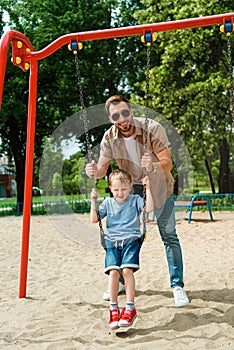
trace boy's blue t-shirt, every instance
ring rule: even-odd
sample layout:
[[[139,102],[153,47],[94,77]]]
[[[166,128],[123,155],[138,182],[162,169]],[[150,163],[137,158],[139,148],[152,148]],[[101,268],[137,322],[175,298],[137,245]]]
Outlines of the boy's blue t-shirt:
[[[144,204],[143,200],[139,195],[135,194],[136,195],[129,194],[128,199],[122,203],[118,203],[113,197],[107,198],[100,204],[99,209],[99,213],[101,218],[106,217],[106,238],[111,241],[114,242],[118,240],[124,240],[128,238],[139,238],[143,236],[140,230],[140,215],[143,209]]]

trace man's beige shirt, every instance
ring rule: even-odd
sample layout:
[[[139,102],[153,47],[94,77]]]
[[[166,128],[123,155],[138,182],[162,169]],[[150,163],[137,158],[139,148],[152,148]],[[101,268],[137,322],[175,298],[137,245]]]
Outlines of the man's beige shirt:
[[[158,161],[157,154],[166,148],[169,148],[170,144],[165,131],[161,124],[151,119],[148,119],[148,129],[147,146],[144,145],[145,135],[145,118],[133,118],[135,126],[134,141],[135,139],[138,158],[138,163],[134,163],[129,160],[129,156],[125,144],[124,139],[118,129],[113,125],[105,132],[100,147],[100,155],[110,160],[115,159],[120,169],[123,169],[127,171],[131,174],[133,180],[133,184],[141,184],[141,180],[144,175],[144,171],[140,166],[140,161],[143,154],[147,152],[151,154],[154,163],[157,164]],[[147,174],[150,180],[150,186],[156,207],[162,207],[166,200],[173,192],[174,181],[171,172],[164,172],[157,168],[156,170]]]

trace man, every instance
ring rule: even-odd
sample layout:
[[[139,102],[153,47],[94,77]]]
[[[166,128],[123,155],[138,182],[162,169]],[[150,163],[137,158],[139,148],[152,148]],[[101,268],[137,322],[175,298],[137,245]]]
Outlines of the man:
[[[183,264],[180,243],[176,233],[176,227],[174,208],[173,189],[174,181],[171,174],[172,164],[171,155],[169,149],[170,144],[164,129],[159,123],[149,118],[146,130],[145,125],[146,119],[133,117],[133,112],[130,103],[125,97],[118,95],[114,95],[107,100],[105,106],[110,121],[112,125],[104,134],[100,147],[100,157],[97,165],[94,160],[86,165],[86,173],[88,177],[103,178],[106,174],[109,166],[112,159],[115,159],[119,168],[127,171],[131,174],[133,181],[133,193],[143,195],[143,188],[141,181],[146,172],[151,184],[152,195],[154,200],[154,211],[157,221],[160,234],[165,247],[170,277],[170,284],[173,289],[173,293],[176,307],[180,307],[188,305],[189,301],[186,293],[184,289],[183,274]],[[104,295],[107,300],[108,290]]]

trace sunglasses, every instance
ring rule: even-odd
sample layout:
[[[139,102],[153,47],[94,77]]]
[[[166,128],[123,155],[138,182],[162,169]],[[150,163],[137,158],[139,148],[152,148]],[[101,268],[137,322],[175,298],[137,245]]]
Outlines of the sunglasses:
[[[129,117],[130,115],[130,111],[127,109],[122,110],[120,113],[115,113],[111,116],[111,118],[112,120],[116,122],[120,117],[120,114],[124,117]]]

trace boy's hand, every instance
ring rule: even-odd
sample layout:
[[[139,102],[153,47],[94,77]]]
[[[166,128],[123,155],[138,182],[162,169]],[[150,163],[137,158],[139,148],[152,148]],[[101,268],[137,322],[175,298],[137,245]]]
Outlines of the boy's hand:
[[[96,188],[93,188],[91,192],[91,199],[92,199],[96,200],[98,197],[98,192]]]
[[[150,186],[149,178],[150,177],[146,176],[142,179],[142,184],[147,188],[151,187]]]

